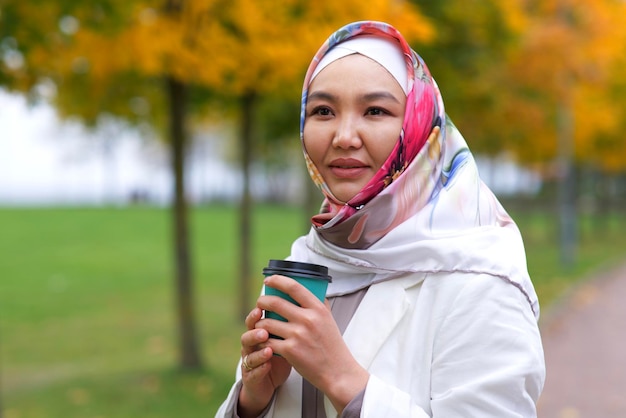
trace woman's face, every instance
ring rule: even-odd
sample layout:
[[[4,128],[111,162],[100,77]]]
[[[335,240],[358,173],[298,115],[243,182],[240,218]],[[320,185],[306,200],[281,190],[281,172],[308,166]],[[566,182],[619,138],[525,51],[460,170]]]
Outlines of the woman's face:
[[[352,54],[334,61],[321,71],[309,86],[303,135],[304,145],[309,156],[335,197],[343,202],[347,202],[363,188],[387,159],[399,137],[403,122],[406,99],[404,92],[392,75],[378,63],[360,54]]]

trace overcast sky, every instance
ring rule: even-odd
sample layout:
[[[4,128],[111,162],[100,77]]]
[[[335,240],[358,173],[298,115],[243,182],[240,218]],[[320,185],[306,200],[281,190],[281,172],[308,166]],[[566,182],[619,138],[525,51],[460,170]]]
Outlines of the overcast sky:
[[[90,132],[77,123],[60,122],[51,107],[43,105],[29,107],[21,96],[8,94],[0,89],[0,206],[22,205],[126,203],[133,193],[140,192],[149,197],[152,202],[166,203],[169,198],[171,186],[166,150],[156,141],[142,138],[130,129],[112,125],[104,131]],[[224,174],[229,170],[206,146],[197,150],[190,162],[191,171],[188,175],[188,185],[192,194],[231,195],[236,192],[235,179]]]

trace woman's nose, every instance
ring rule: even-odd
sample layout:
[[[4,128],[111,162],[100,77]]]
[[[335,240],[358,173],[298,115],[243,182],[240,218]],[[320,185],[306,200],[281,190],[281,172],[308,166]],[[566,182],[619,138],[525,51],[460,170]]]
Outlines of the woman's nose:
[[[332,143],[333,147],[345,149],[352,148],[358,148],[362,145],[362,141],[359,132],[357,121],[350,117],[344,117],[339,121]]]

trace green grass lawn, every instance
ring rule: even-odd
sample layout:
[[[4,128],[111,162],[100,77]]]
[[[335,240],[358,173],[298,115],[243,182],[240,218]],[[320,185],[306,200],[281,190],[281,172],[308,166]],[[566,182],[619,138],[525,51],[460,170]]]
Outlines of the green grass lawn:
[[[154,208],[94,209],[55,208],[39,209],[0,209],[0,392],[3,418],[114,418],[211,417],[231,386],[239,353],[239,337],[244,327],[237,317],[237,210],[226,205],[194,209],[191,220],[197,309],[205,367],[201,372],[178,372],[173,299],[171,229],[168,210]],[[581,220],[579,258],[573,269],[563,271],[559,264],[555,221],[549,214],[514,214],[526,242],[529,267],[544,310],[570,286],[593,271],[626,259],[626,217],[612,217],[600,231],[591,219]],[[262,206],[256,209],[254,217],[254,271],[259,272],[255,292],[260,289],[261,271],[269,258],[282,258],[288,255],[292,240],[304,231],[305,221],[300,209]]]

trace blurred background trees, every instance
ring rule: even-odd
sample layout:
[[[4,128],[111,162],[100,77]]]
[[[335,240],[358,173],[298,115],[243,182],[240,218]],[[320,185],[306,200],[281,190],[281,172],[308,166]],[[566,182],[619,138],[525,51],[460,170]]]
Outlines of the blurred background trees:
[[[626,107],[623,97],[626,89],[626,27],[621,21],[626,14],[626,2],[618,0],[583,1],[579,0],[450,0],[434,2],[384,0],[313,3],[301,0],[123,0],[84,2],[71,0],[0,0],[0,87],[26,95],[31,101],[49,101],[62,117],[78,118],[87,126],[97,127],[110,116],[147,129],[153,137],[169,143],[173,175],[172,229],[181,368],[201,368],[193,303],[193,263],[189,247],[190,233],[185,186],[185,158],[190,134],[208,122],[235,126],[243,182],[239,218],[239,315],[244,316],[250,307],[251,249],[252,230],[251,217],[250,169],[252,162],[271,157],[283,148],[299,148],[297,137],[301,81],[309,61],[325,38],[341,25],[356,20],[371,19],[387,21],[397,27],[425,59],[442,90],[448,113],[469,141],[474,152],[498,158],[506,156],[541,173],[545,191],[560,183],[562,234],[565,262],[575,253],[574,221],[580,189],[573,180],[583,172],[596,208],[607,208],[607,182],[615,182],[626,168],[626,146],[623,137]]]
[[[194,311],[192,269],[185,189],[185,155],[191,119],[201,120],[218,108],[217,116],[235,120],[239,128],[240,161],[244,179],[240,208],[240,315],[245,317],[250,305],[251,223],[250,166],[255,150],[256,122],[264,117],[255,113],[261,100],[287,100],[295,109],[300,100],[298,92],[306,65],[318,46],[337,27],[366,14],[380,20],[393,20],[411,39],[426,39],[430,34],[430,28],[409,4],[384,1],[368,2],[348,1],[321,6],[302,1],[226,1],[168,0],[164,2],[134,1],[107,1],[88,3],[67,0],[24,2],[6,0],[0,9],[3,66],[0,71],[0,86],[25,93],[33,100],[49,100],[63,117],[79,117],[85,124],[96,127],[106,114],[134,123],[144,123],[151,127],[155,135],[170,143],[174,185],[172,214],[177,312],[180,341],[180,366],[184,368],[201,368]],[[298,121],[294,118],[292,131],[297,131]]]
[[[626,53],[626,33],[622,23],[626,5],[622,0],[607,0],[591,3],[577,0],[509,1],[451,1],[442,2],[419,2],[424,14],[436,22],[437,36],[432,44],[420,49],[442,89],[448,112],[470,143],[474,152],[493,156],[510,155],[521,164],[532,167],[542,175],[544,193],[557,193],[561,256],[565,266],[573,264],[576,248],[576,201],[584,191],[586,202],[597,210],[608,210],[610,198],[607,194],[626,167],[626,142],[620,137],[625,127],[623,91],[626,74],[622,70]]]

